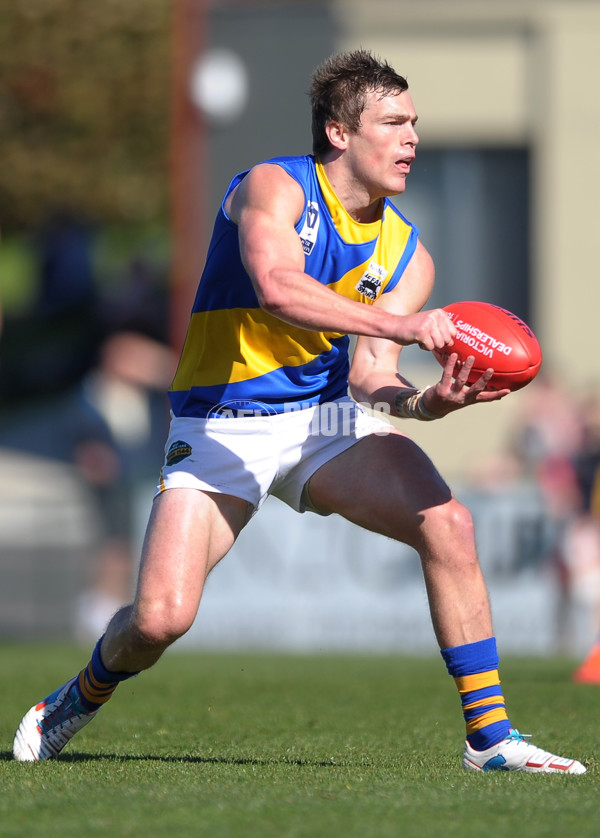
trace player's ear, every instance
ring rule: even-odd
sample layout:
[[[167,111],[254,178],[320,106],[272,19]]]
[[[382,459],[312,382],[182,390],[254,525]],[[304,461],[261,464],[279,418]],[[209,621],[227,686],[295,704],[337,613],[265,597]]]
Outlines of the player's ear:
[[[342,123],[332,120],[326,124],[325,131],[328,137],[330,143],[334,148],[342,150],[346,148],[347,146],[349,131]]]

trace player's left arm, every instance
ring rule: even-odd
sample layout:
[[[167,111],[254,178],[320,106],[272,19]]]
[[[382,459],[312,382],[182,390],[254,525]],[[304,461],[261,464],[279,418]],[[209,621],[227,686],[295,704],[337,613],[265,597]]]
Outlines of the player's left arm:
[[[405,397],[417,392],[417,388],[399,373],[398,369],[402,346],[385,339],[362,336],[357,339],[349,377],[350,391],[355,401],[372,406],[388,405],[392,415],[399,416],[395,401],[402,390]],[[440,380],[427,389],[422,398],[422,403],[428,412],[437,416],[442,416],[473,403],[495,401],[507,395],[508,391],[488,391],[484,389],[492,376],[493,370],[487,370],[471,387],[466,384],[474,359],[468,358],[460,369],[456,369],[457,354],[451,353],[442,371]],[[435,271],[432,258],[422,243],[418,242],[416,250],[396,287],[389,293],[381,295],[374,305],[394,314],[405,315],[420,311],[426,304],[432,292],[435,279]]]

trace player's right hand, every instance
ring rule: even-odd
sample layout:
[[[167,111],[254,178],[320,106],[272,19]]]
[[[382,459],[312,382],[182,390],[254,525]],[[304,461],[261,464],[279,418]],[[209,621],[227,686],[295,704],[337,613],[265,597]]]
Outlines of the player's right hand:
[[[451,347],[456,333],[456,327],[443,309],[433,309],[399,317],[398,334],[395,341],[401,345],[407,345],[416,344],[423,349],[428,350],[438,349],[442,350]]]

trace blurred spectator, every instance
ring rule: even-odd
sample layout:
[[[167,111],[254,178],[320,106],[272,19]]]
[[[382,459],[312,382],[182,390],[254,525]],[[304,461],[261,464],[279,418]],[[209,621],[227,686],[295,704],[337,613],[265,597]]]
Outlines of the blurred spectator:
[[[108,337],[101,347],[97,365],[83,381],[82,388],[86,401],[104,421],[109,429],[119,457],[120,480],[110,487],[106,508],[109,530],[107,539],[101,549],[93,583],[82,595],[76,605],[77,632],[81,639],[90,639],[99,633],[117,608],[130,597],[134,554],[138,553],[138,545],[133,545],[134,535],[132,508],[137,485],[151,486],[156,477],[161,460],[168,419],[166,391],[174,375],[176,358],[169,347],[142,334],[131,332],[119,332]]]
[[[165,429],[168,423],[168,404],[166,392],[175,373],[176,356],[168,346],[145,335],[131,331],[123,331],[108,336],[100,348],[97,364],[82,382],[86,400],[104,420],[109,428],[119,452],[125,478],[130,483],[141,480],[155,479],[162,459]]]
[[[548,557],[556,574],[559,594],[557,608],[557,650],[561,653],[570,653],[576,648],[575,631],[578,625],[591,637],[600,632],[600,519],[592,510],[593,487],[600,455],[600,411],[597,397],[588,394],[582,403],[550,377],[542,375],[523,395],[523,409],[513,441],[513,450],[521,460],[525,473],[534,477],[541,490],[551,525]]]
[[[141,334],[125,332],[109,336],[101,346],[97,363],[81,381],[68,391],[27,404],[0,422],[0,445],[6,449],[19,450],[72,465],[90,490],[96,504],[101,523],[101,538],[90,574],[90,585],[76,605],[76,631],[81,640],[97,635],[97,630],[131,594],[133,533],[132,512],[133,494],[137,485],[155,480],[161,460],[168,414],[166,392],[174,373],[174,357],[170,348]]]
[[[513,447],[525,471],[541,477],[543,483],[544,471],[549,464],[555,464],[561,473],[564,466],[570,466],[574,456],[580,449],[583,443],[584,430],[578,406],[574,401],[572,394],[565,391],[555,379],[542,372],[531,386],[522,392],[520,401],[521,411],[518,417],[518,431],[513,440]]]

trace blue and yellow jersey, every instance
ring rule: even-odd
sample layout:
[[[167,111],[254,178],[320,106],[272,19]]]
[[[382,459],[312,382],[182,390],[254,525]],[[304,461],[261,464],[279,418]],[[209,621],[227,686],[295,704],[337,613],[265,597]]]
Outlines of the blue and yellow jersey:
[[[325,402],[347,395],[349,337],[345,334],[307,330],[287,324],[261,309],[240,257],[237,226],[223,211],[225,199],[248,172],[242,172],[232,179],[217,217],[179,365],[169,395],[175,416],[207,417],[224,406],[251,407],[271,414]],[[305,209],[296,227],[305,253],[305,272],[336,293],[368,305],[396,286],[416,248],[418,232],[386,198],[380,220],[362,225],[351,218],[337,198],[320,163],[311,155],[295,157],[279,157],[266,161],[280,166],[304,188]]]

